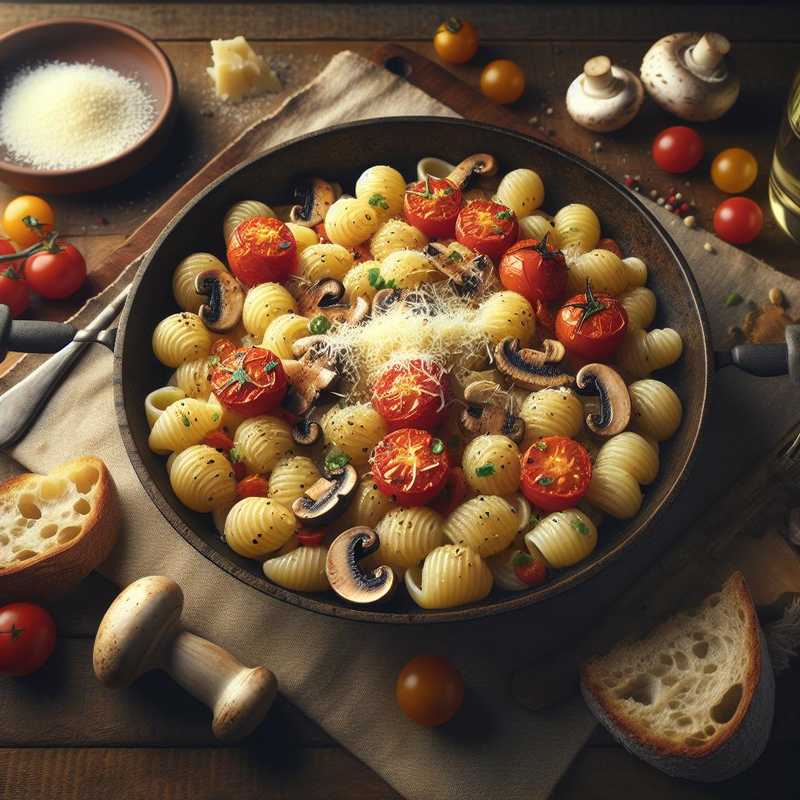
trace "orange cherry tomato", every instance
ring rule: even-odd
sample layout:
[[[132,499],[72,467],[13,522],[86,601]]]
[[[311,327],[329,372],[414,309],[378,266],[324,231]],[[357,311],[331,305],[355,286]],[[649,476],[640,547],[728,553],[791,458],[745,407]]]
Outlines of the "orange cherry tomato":
[[[227,256],[230,269],[237,278],[248,287],[267,282],[284,283],[296,268],[297,248],[295,239],[289,228],[282,222],[274,218],[256,217],[244,221],[234,230],[228,245]]]
[[[479,41],[477,32],[474,26],[468,21],[454,17],[450,17],[441,23],[434,34],[433,43],[438,56],[443,62],[458,64],[464,63],[472,59],[477,51]]]
[[[530,502],[543,511],[550,512],[560,511],[574,506],[588,490],[592,472],[591,460],[587,450],[579,443],[569,438],[561,436],[547,436],[539,439],[531,445],[522,458],[521,491]]]
[[[372,405],[386,421],[391,431],[400,428],[415,428],[432,431],[441,421],[445,410],[448,390],[448,382],[447,375],[441,365],[432,361],[420,358],[394,364],[386,369],[375,384],[372,397]]]
[[[740,196],[729,198],[719,205],[714,214],[713,223],[716,234],[726,241],[733,244],[747,244],[753,241],[761,232],[763,225],[763,213],[757,203],[747,197]]]
[[[2,220],[5,233],[22,248],[28,247],[44,238],[52,229],[56,217],[51,206],[41,198],[30,195],[24,195],[15,198],[9,202],[4,211]]]
[[[211,375],[211,381],[213,392],[224,407],[243,416],[253,416],[267,413],[277,407],[285,394],[287,387],[287,379],[280,359],[268,349],[256,346],[237,349],[219,362],[214,368]]]
[[[268,480],[261,475],[257,474],[251,474],[239,481],[236,487],[236,494],[239,499],[247,497],[266,497],[268,489]]]
[[[404,197],[404,213],[406,220],[429,238],[444,239],[453,237],[457,218],[461,207],[462,197],[460,189],[452,182],[444,178],[438,178],[428,175],[425,180],[413,183],[406,191]]]
[[[737,194],[745,191],[750,188],[756,179],[758,172],[758,164],[753,154],[742,148],[728,148],[719,153],[714,159],[711,166],[711,177],[713,182],[718,189],[729,194]]]
[[[395,689],[397,703],[409,719],[423,726],[432,727],[444,724],[452,718],[461,707],[464,697],[464,681],[458,670],[444,657],[424,655],[415,657],[405,665],[398,676]]]
[[[560,309],[556,315],[555,328],[556,337],[571,354],[590,360],[607,360],[614,354],[621,344],[628,326],[628,319],[626,310],[616,298],[603,292],[593,293],[587,282],[587,292],[571,297]]]
[[[505,59],[491,61],[483,70],[480,77],[480,87],[483,94],[492,101],[501,104],[510,104],[519,99],[525,90],[525,77],[519,66],[512,61]]]
[[[462,208],[457,217],[455,232],[456,238],[461,244],[487,256],[497,263],[504,252],[516,241],[518,234],[518,223],[515,213],[504,205],[488,200],[474,200]]]
[[[500,261],[498,271],[501,284],[506,288],[517,292],[534,304],[538,301],[553,302],[563,299],[566,289],[568,270],[563,253],[552,246],[535,239],[526,239],[513,244],[505,253]]]

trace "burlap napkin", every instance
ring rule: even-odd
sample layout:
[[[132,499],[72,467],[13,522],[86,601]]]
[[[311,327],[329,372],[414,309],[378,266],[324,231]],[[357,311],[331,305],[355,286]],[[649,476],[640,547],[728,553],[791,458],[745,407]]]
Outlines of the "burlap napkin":
[[[120,544],[101,572],[121,585],[147,574],[167,574],[182,584],[186,595],[185,621],[197,631],[231,649],[246,663],[264,663],[276,671],[284,695],[408,798],[515,799],[545,798],[593,729],[592,717],[577,698],[550,712],[533,714],[512,703],[508,691],[510,671],[543,651],[542,623],[522,613],[464,625],[417,628],[362,625],[326,618],[272,600],[236,581],[194,551],[164,520],[148,499],[129,463],[117,432],[111,390],[111,354],[97,348],[90,352],[51,401],[38,423],[11,455],[29,469],[42,472],[72,456],[91,452],[103,458],[113,473],[123,501],[126,528]],[[797,400],[785,381],[762,382],[732,372],[717,381],[718,402],[695,481],[680,500],[679,517],[688,518],[720,491],[751,457],[774,443],[791,421],[789,405]],[[278,111],[263,146],[328,125],[354,119],[405,114],[455,115],[449,108],[353,53],[340,53],[314,82],[292,98]],[[721,302],[730,287],[759,298],[775,285],[800,302],[798,285],[739,251],[716,242],[717,254],[710,256],[701,245],[712,238],[677,225],[673,231],[694,267],[712,316],[715,337],[737,318]],[[406,720],[393,702],[394,677],[407,659],[421,652],[446,653],[460,669],[470,690],[460,717],[440,730],[424,730]],[[81,322],[131,278],[125,276],[81,314]],[[545,627],[554,646],[563,620],[556,616]],[[23,372],[24,366],[3,381],[7,385]],[[676,220],[660,211],[667,224]]]

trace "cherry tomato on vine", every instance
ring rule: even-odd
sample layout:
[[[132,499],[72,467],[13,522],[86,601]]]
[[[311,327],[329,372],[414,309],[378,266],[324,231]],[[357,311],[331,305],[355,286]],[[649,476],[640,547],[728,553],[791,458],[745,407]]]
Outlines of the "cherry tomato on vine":
[[[512,61],[505,59],[491,61],[483,70],[480,77],[480,87],[483,94],[489,99],[500,104],[510,104],[519,99],[525,90],[525,77],[519,66]]]
[[[227,251],[228,263],[233,274],[248,288],[264,282],[285,282],[295,269],[297,256],[297,248],[295,239],[289,228],[277,218],[255,217],[243,222],[236,228],[229,242]]]
[[[52,229],[55,217],[52,207],[43,199],[30,195],[24,195],[15,198],[9,202],[4,211],[2,221],[3,227],[7,235],[22,248],[32,245],[44,238]]]
[[[401,428],[416,428],[426,430],[432,430],[440,423],[444,414],[448,391],[448,377],[442,366],[435,362],[425,359],[417,358],[391,365],[382,374],[375,385],[372,397],[372,404],[387,423],[391,431]]]
[[[534,239],[526,239],[513,244],[505,253],[500,261],[498,271],[501,284],[506,288],[518,292],[534,305],[537,301],[554,302],[562,299],[566,289],[568,270],[563,253],[548,243]]]
[[[85,261],[80,252],[72,245],[58,240],[53,245],[33,254],[26,259],[24,270],[24,276],[31,289],[42,297],[51,300],[67,298],[79,290],[85,281],[87,273]]]
[[[280,403],[287,389],[287,379],[280,359],[268,349],[255,346],[237,349],[219,362],[214,368],[211,377],[212,390],[221,404],[226,408],[244,416],[253,416],[270,412]]]
[[[547,575],[547,568],[543,559],[534,557],[528,553],[519,551],[512,558],[512,567],[517,578],[522,582],[529,586],[535,586],[540,585],[545,582]]]
[[[30,300],[30,294],[28,286],[19,273],[11,266],[0,264],[0,304],[8,305],[12,319],[17,318],[27,310]]]
[[[516,241],[518,233],[518,223],[515,213],[504,205],[488,200],[473,200],[460,210],[457,218],[455,233],[457,241],[471,249],[487,256],[497,263],[504,252]]]
[[[585,448],[578,442],[564,436],[547,436],[539,439],[531,445],[522,457],[521,490],[525,497],[538,508],[547,512],[560,511],[574,506],[588,490],[592,472],[590,457]]]
[[[593,361],[601,361],[609,359],[616,351],[622,342],[628,325],[627,313],[621,303],[611,295],[602,292],[594,293],[588,284],[586,292],[572,297],[560,308],[556,316],[555,327],[556,337],[571,354]]]
[[[763,225],[763,213],[757,203],[746,197],[734,197],[726,200],[718,206],[714,214],[713,223],[716,234],[726,241],[733,244],[746,244],[752,242],[761,232]]]
[[[405,665],[398,676],[395,689],[397,703],[409,719],[423,726],[432,727],[444,724],[454,716],[462,705],[464,696],[464,683],[461,674],[449,661],[442,657],[427,655],[415,657]]]
[[[445,484],[443,489],[431,504],[431,508],[436,511],[444,517],[448,516],[453,511],[463,502],[466,497],[468,490],[468,486],[464,472],[461,467],[452,467],[448,472]]]
[[[460,64],[465,63],[474,57],[478,47],[478,36],[475,27],[468,21],[454,17],[450,17],[441,23],[434,34],[433,44],[439,58],[448,63]]]
[[[704,150],[703,140],[695,130],[686,126],[674,126],[661,131],[656,137],[652,146],[652,152],[653,158],[658,166],[665,171],[672,173],[685,173],[697,166],[703,156]]]
[[[429,238],[444,239],[453,237],[457,218],[461,208],[462,197],[460,189],[453,183],[446,179],[429,176],[425,180],[414,183],[406,191],[404,197],[404,214],[407,221],[422,232]]]
[[[719,153],[714,159],[711,166],[711,173],[712,181],[718,189],[729,194],[737,194],[745,191],[751,187],[758,175],[758,164],[751,152],[741,148],[729,148]]]
[[[268,489],[268,480],[261,475],[257,474],[252,474],[247,476],[238,482],[236,488],[237,497],[240,499],[247,497],[266,497]]]
[[[374,481],[380,491],[389,496],[394,496],[399,504],[405,506],[418,506],[426,504],[443,490],[450,466],[446,449],[443,442],[426,431],[412,428],[403,428],[387,434],[375,447],[371,459],[371,473]]]
[[[0,607],[0,677],[27,675],[39,669],[48,659],[54,650],[56,637],[55,624],[50,613],[40,606],[26,602],[19,602]]]

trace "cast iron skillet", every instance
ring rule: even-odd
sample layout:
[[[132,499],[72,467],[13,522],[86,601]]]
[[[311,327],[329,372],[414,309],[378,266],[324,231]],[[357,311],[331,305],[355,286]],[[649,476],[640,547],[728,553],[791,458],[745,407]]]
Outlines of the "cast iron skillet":
[[[271,596],[312,611],[355,620],[388,623],[423,623],[471,620],[532,605],[566,591],[591,578],[613,560],[621,558],[675,498],[686,476],[707,414],[712,363],[708,325],[695,280],[683,256],[663,228],[636,197],[581,160],[554,147],[499,128],[454,119],[411,117],[345,124],[295,139],[235,168],[206,189],[168,224],[136,275],[122,317],[115,350],[115,398],[120,428],[130,459],[146,491],[169,522],[194,548],[234,577]],[[681,332],[685,346],[679,363],[657,375],[676,389],[683,403],[684,417],[677,435],[662,446],[659,478],[647,491],[639,515],[627,522],[604,521],[597,550],[573,568],[556,573],[546,585],[533,591],[507,594],[497,589],[484,601],[456,609],[429,612],[417,608],[404,592],[398,592],[391,605],[374,610],[351,607],[334,594],[308,595],[284,589],[266,580],[257,562],[239,557],[221,541],[208,515],[196,514],[182,505],[172,492],[163,459],[150,452],[144,408],[145,395],[168,380],[170,373],[152,354],[151,337],[158,320],[175,311],[170,280],[177,262],[192,252],[209,251],[224,259],[222,221],[226,209],[239,199],[256,198],[273,205],[290,201],[292,185],[303,175],[319,175],[351,188],[362,170],[374,164],[391,164],[412,179],[420,156],[436,156],[454,163],[477,151],[495,154],[502,172],[525,166],[538,171],[546,188],[545,208],[553,211],[570,202],[587,203],[599,214],[605,236],[615,238],[625,253],[640,256],[649,265],[649,284],[659,298],[656,327],[669,326]]]

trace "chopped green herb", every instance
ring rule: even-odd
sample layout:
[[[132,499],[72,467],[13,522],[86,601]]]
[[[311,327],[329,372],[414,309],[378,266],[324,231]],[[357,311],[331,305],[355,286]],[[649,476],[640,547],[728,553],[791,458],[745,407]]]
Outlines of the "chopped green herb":
[[[533,446],[538,450],[542,452],[546,451],[548,447],[547,443],[543,441],[536,441]]]
[[[379,207],[385,210],[389,210],[389,205],[384,196],[379,193],[373,193],[368,200],[369,205],[373,207]]]
[[[383,288],[383,279],[380,274],[380,270],[377,266],[368,270],[368,280],[370,285],[374,288]]]
[[[291,246],[291,242],[286,241],[283,241],[279,242],[278,247],[281,250],[286,250],[290,248]]]
[[[213,422],[218,422],[220,418],[220,414],[217,412],[213,412],[211,416],[212,423]]]
[[[250,378],[245,370],[241,365],[237,369],[231,372],[228,384],[237,383],[241,386],[250,382]]]
[[[512,558],[512,566],[517,567],[522,567],[527,566],[533,562],[533,557],[529,554],[521,551],[517,551]]]
[[[323,334],[330,328],[331,322],[323,315],[318,315],[309,321],[309,329],[312,334]]]
[[[396,283],[395,279],[389,279],[391,280],[385,282],[385,287],[394,289],[396,287]]]
[[[238,463],[241,459],[239,452],[237,447],[234,447],[229,450],[229,458],[232,463]]]
[[[181,418],[183,425],[187,428],[191,426],[191,422],[189,417],[187,415],[183,414],[182,413]]]
[[[437,439],[433,439],[431,446],[431,451],[435,454],[441,454],[445,448],[444,444],[441,439],[435,438]]]
[[[584,522],[579,519],[575,519],[571,521],[571,525],[579,534],[584,535],[588,535],[589,531],[588,526]]]
[[[276,369],[279,365],[279,362],[276,360],[272,360],[264,366],[264,372],[269,373]]]
[[[476,475],[480,477],[487,477],[495,474],[495,466],[491,463],[487,463],[476,468],[475,471]]]
[[[537,483],[543,486],[548,486],[554,483],[554,478],[544,475],[537,480]]]
[[[464,260],[463,255],[456,250],[454,250],[447,255],[446,261],[451,262],[460,262]]]
[[[208,362],[210,366],[214,366],[220,363],[220,357],[216,355],[212,355],[208,357]]]
[[[504,210],[497,213],[495,218],[503,220],[512,218],[513,214],[512,210]]]
[[[743,302],[743,297],[738,293],[734,291],[728,294],[724,302],[727,307],[730,307],[738,305]]]
[[[339,470],[346,466],[349,462],[349,458],[346,453],[338,452],[333,452],[328,454],[324,461],[325,469],[329,472]]]

